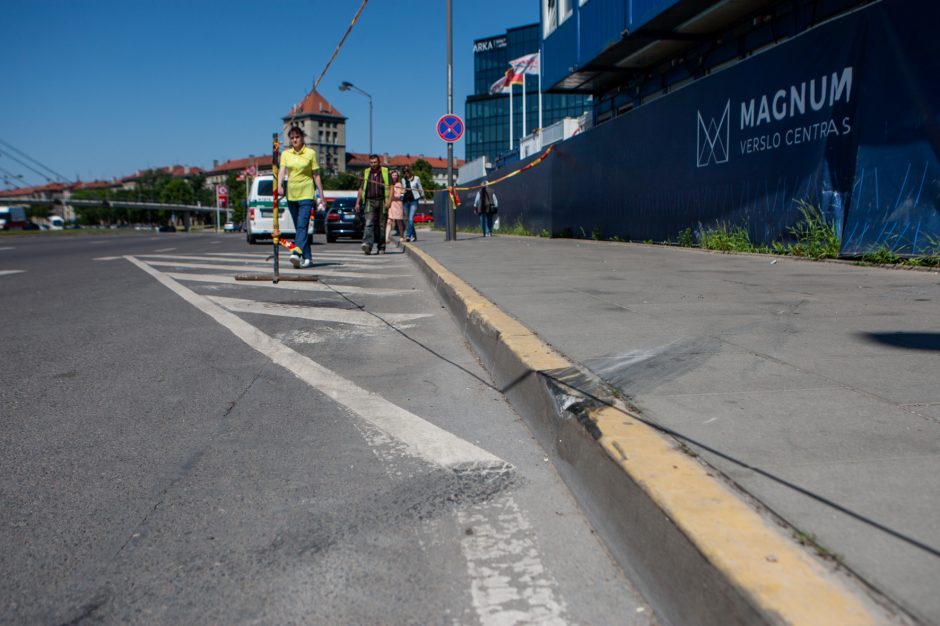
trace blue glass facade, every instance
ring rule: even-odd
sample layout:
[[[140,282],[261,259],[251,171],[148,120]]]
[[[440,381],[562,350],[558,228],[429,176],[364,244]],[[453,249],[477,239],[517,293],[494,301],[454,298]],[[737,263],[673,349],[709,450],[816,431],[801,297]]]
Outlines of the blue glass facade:
[[[540,31],[538,23],[507,30],[506,34],[474,41],[474,92],[465,102],[464,118],[466,125],[465,158],[469,161],[485,155],[491,161],[510,150],[510,95],[489,93],[491,85],[505,75],[510,60],[539,51],[540,43]],[[518,146],[519,138],[529,134],[539,127],[538,95],[538,76],[526,76],[526,123],[523,129],[523,106],[522,87],[516,86],[512,97],[514,146]],[[591,108],[586,96],[575,94],[542,94],[542,116],[544,127],[565,117],[578,117]]]

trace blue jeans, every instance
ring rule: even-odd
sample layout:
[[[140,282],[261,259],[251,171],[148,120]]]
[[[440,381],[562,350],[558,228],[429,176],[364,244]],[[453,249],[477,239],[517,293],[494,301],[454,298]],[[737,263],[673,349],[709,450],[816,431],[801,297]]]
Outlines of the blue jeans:
[[[479,217],[480,217],[481,230],[482,230],[484,236],[492,236],[492,230],[494,217],[494,213],[480,213]]]
[[[416,234],[414,226],[414,217],[418,207],[418,201],[416,200],[403,203],[404,209],[407,216],[407,223],[406,238],[411,238],[412,240],[416,240]]]
[[[308,234],[308,229],[313,202],[312,198],[302,200],[288,200],[288,209],[295,226],[295,232],[294,243],[300,248],[303,259],[311,259],[311,238]]]

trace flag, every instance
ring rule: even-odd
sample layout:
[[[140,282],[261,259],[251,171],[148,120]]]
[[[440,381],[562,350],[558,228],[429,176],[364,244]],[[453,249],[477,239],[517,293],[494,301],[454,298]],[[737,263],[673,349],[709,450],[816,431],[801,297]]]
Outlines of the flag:
[[[524,84],[524,75],[515,73],[512,68],[506,70],[505,75],[493,83],[490,88],[490,94],[511,93],[512,85],[520,85]]]
[[[510,65],[515,73],[520,75],[525,74],[529,74],[538,75],[540,72],[540,52],[536,52],[531,54],[520,57],[514,60],[510,61]]]

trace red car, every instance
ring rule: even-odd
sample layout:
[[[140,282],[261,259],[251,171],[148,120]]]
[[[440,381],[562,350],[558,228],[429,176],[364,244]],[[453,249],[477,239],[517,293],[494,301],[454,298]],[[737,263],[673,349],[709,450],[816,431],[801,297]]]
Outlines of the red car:
[[[418,224],[421,223],[434,223],[434,218],[433,213],[419,210],[415,214],[414,219],[414,223]]]

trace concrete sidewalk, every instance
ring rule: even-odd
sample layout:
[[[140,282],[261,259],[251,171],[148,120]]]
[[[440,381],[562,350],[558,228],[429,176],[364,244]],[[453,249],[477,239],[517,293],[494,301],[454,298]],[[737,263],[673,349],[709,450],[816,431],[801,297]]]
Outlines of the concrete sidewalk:
[[[442,233],[424,233],[416,246],[570,360],[580,364],[623,393],[643,418],[666,428],[737,485],[791,525],[791,534],[812,538],[864,581],[924,623],[940,624],[940,524],[936,520],[940,507],[940,276],[937,272],[903,271],[754,255],[724,255],[692,250],[589,241],[461,235],[456,242],[444,242]]]

